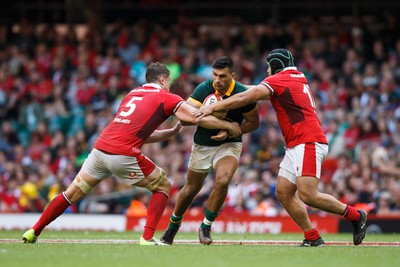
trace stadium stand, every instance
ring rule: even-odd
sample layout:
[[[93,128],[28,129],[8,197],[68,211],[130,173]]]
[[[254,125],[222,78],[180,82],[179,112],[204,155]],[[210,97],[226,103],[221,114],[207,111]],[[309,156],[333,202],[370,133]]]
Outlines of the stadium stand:
[[[321,123],[327,135],[331,147],[322,176],[321,190],[330,193],[346,203],[367,207],[371,214],[400,215],[400,23],[395,15],[356,17],[342,16],[300,17],[283,23],[269,22],[258,23],[243,21],[233,23],[229,20],[197,20],[183,15],[167,29],[163,24],[144,19],[131,23],[116,20],[98,28],[87,25],[71,26],[29,22],[23,19],[13,25],[0,24],[0,212],[38,212],[73,179],[100,131],[112,117],[123,95],[142,82],[146,64],[152,61],[160,61],[168,64],[175,79],[171,90],[186,99],[198,83],[211,76],[211,61],[217,56],[230,55],[235,62],[237,79],[246,84],[257,84],[265,75],[265,56],[272,48],[285,47],[293,51],[297,67],[307,75],[318,105]],[[244,137],[244,148],[239,168],[235,176],[224,209],[234,212],[247,212],[269,216],[284,213],[273,193],[279,162],[284,153],[284,144],[270,103],[260,103],[261,124],[258,130]],[[180,136],[165,142],[144,146],[144,153],[164,167],[173,183],[169,207],[173,206],[176,192],[183,185],[194,127],[186,127]],[[103,197],[108,200],[82,212],[105,213],[125,213],[129,207],[130,200]],[[125,192],[129,189],[109,178],[92,192],[92,196],[106,196],[112,192]],[[214,178],[210,175],[202,191],[192,205],[192,209],[203,209]],[[73,213],[82,211],[77,203],[68,211]],[[172,119],[162,127],[174,125]]]

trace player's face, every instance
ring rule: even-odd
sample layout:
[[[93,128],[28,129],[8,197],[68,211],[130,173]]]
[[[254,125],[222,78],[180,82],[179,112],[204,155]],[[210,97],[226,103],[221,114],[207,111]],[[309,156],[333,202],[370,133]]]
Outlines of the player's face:
[[[230,86],[234,75],[234,72],[231,72],[227,66],[226,68],[222,69],[213,69],[213,73],[212,77],[214,86],[218,91],[224,94],[226,93]]]
[[[267,62],[267,77],[272,75],[270,74],[272,73],[270,64]]]

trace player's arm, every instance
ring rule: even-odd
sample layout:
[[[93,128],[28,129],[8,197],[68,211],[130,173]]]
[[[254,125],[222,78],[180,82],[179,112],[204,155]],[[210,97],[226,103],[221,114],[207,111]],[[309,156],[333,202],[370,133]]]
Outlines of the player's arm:
[[[266,85],[260,84],[255,86],[248,90],[238,94],[236,94],[228,98],[210,105],[200,107],[200,109],[195,111],[193,115],[197,117],[205,116],[211,114],[216,111],[230,110],[244,106],[248,104],[253,103],[259,100],[269,100],[269,96],[271,95],[271,91],[264,86]]]
[[[243,113],[243,116],[245,121],[240,126],[242,133],[243,134],[251,132],[255,130],[259,127],[259,120],[258,105],[256,105],[252,110],[246,113]]]
[[[196,109],[200,108],[201,107],[201,103],[196,101],[196,102],[192,100],[191,99],[190,97],[186,102],[186,104],[190,105],[191,106]],[[187,126],[196,125],[195,123],[191,123],[183,121],[181,121],[181,122],[183,126]]]
[[[247,89],[248,90],[258,85],[247,85],[243,84]]]
[[[182,127],[181,123],[179,122],[177,123],[176,123],[174,127],[169,129],[157,130],[153,132],[150,137],[146,139],[145,143],[154,143],[162,141],[170,138],[176,135],[181,131]]]
[[[243,134],[254,131],[255,130],[259,127],[259,118],[258,107],[257,105],[250,111],[242,114],[244,118],[244,122],[240,125],[240,128]],[[221,130],[218,134],[211,137],[211,139],[212,139],[216,141],[221,141],[225,140],[229,138],[229,134],[226,130]]]
[[[229,131],[231,137],[237,137],[241,135],[240,126],[236,123],[231,123],[217,118],[211,115],[207,116],[200,117],[196,117],[192,115],[197,109],[186,103],[182,103],[179,107],[175,113],[175,115],[182,123],[186,124],[186,123],[199,125],[205,128],[212,129],[221,129]]]
[[[202,106],[201,103],[196,100],[192,98],[190,98],[185,102],[189,105],[195,108],[195,109],[199,109]],[[226,109],[225,111],[217,111],[212,113],[213,116],[218,118],[219,119],[223,119],[226,117],[227,113]],[[182,122],[182,125],[185,126],[195,125],[195,124],[184,122]]]

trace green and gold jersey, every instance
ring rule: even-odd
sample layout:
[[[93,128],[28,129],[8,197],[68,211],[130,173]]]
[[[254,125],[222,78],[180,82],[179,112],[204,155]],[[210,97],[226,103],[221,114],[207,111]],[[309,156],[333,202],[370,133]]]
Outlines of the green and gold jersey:
[[[235,138],[229,138],[225,140],[221,141],[216,141],[211,139],[211,136],[217,135],[220,130],[216,129],[208,129],[198,126],[196,132],[194,136],[194,142],[197,144],[207,146],[218,146],[224,143],[231,142],[242,142],[241,137]],[[192,94],[187,101],[194,103],[200,107],[207,96],[214,93],[218,95],[218,91],[214,88],[212,80],[207,80],[197,86]],[[252,103],[243,107],[231,110],[229,110],[226,116],[226,120],[236,122],[241,124],[243,120],[243,114],[248,112],[252,110],[256,107],[256,103]],[[221,96],[224,99],[230,96],[248,90],[245,86],[239,82],[233,80],[231,85],[225,95]]]

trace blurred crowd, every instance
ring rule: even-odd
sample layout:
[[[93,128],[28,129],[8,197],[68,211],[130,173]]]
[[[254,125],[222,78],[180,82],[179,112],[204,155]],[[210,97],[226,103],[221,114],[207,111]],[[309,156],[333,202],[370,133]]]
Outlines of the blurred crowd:
[[[379,17],[306,17],[283,22],[248,23],[234,17],[222,17],[204,24],[180,14],[174,23],[160,25],[145,19],[129,25],[120,20],[100,27],[89,25],[79,37],[76,28],[70,27],[60,31],[55,25],[35,24],[23,20],[14,25],[0,25],[0,212],[40,212],[52,198],[64,190],[73,179],[90,151],[98,135],[113,117],[123,96],[133,88],[143,84],[146,65],[151,61],[165,62],[171,71],[173,92],[187,99],[197,84],[212,77],[211,63],[217,56],[228,55],[234,60],[237,80],[245,84],[258,84],[266,75],[265,57],[272,48],[285,47],[293,52],[298,69],[306,74],[315,97],[320,120],[330,145],[328,157],[324,163],[319,190],[333,195],[345,203],[361,207],[374,214],[383,215],[400,215],[400,24],[395,15]],[[285,151],[284,143],[270,102],[259,102],[261,125],[255,132],[243,136],[244,145],[239,168],[235,175],[223,210],[227,212],[270,216],[281,215],[285,213],[275,197],[274,190],[280,161]],[[144,145],[142,152],[164,168],[173,185],[168,207],[172,208],[178,191],[183,185],[195,127],[188,126],[176,137],[161,143]],[[70,206],[69,212],[125,213],[130,206],[113,199],[96,208],[79,208],[80,203]],[[105,195],[114,191],[121,192],[130,189],[113,179],[105,179],[89,196]],[[210,174],[190,210],[203,209],[213,183],[213,175]],[[141,192],[132,202],[146,204],[147,198]],[[172,127],[177,120],[171,117],[162,127]],[[321,213],[310,208],[309,213]]]

